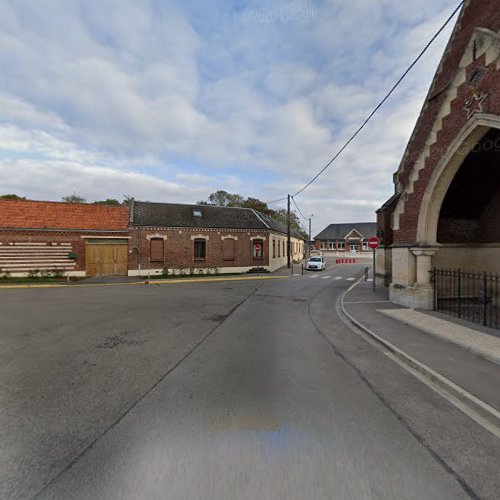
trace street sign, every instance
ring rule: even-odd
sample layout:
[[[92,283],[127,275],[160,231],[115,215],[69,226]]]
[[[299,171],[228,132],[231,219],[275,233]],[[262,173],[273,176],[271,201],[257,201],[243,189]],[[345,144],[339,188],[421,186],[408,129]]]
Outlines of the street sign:
[[[368,247],[374,250],[378,248],[380,244],[380,242],[378,238],[376,237],[370,237],[368,241]]]

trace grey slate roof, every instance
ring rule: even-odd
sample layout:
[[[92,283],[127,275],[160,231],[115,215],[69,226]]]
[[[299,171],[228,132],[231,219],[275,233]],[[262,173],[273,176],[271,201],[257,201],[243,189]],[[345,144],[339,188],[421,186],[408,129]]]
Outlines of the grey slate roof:
[[[362,223],[350,223],[330,224],[313,239],[318,240],[342,240],[354,229],[357,231],[366,239],[376,235],[377,229],[377,224],[374,222],[364,222]]]
[[[173,227],[224,229],[252,229],[273,230],[286,234],[287,229],[285,225],[261,213],[249,208],[225,207],[206,205],[197,205],[143,202],[134,201],[132,222],[134,226]],[[197,217],[192,213],[197,210],[201,211],[202,217]]]

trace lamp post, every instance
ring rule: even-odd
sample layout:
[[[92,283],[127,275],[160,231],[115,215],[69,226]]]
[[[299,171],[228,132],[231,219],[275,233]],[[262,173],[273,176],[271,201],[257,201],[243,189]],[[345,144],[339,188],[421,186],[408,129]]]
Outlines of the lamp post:
[[[311,214],[309,218],[309,231],[308,248],[308,256],[310,256],[311,252],[311,220],[314,215],[315,214]]]

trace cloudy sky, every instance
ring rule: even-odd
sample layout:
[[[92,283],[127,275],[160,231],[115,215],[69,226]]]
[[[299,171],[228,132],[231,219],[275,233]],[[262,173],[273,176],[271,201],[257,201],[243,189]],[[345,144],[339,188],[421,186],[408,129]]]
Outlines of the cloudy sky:
[[[264,1],[240,0],[0,0],[0,193],[14,193],[35,199],[54,200],[75,192],[90,201],[127,195],[143,200],[193,203],[219,188],[269,201],[297,191],[327,162],[383,96],[456,6],[457,0],[270,0]],[[451,30],[451,26],[440,38],[366,130],[321,178],[296,199],[306,217],[313,213],[313,233],[319,232],[327,223],[374,220],[374,210],[393,193],[392,178],[413,127],[434,72]]]

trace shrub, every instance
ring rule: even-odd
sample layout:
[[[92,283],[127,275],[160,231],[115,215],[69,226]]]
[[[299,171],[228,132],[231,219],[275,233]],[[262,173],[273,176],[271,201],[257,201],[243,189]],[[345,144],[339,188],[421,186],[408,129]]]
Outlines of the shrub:
[[[54,269],[52,272],[52,276],[59,279],[63,277],[64,276],[64,272],[62,269],[58,268],[54,268]]]

